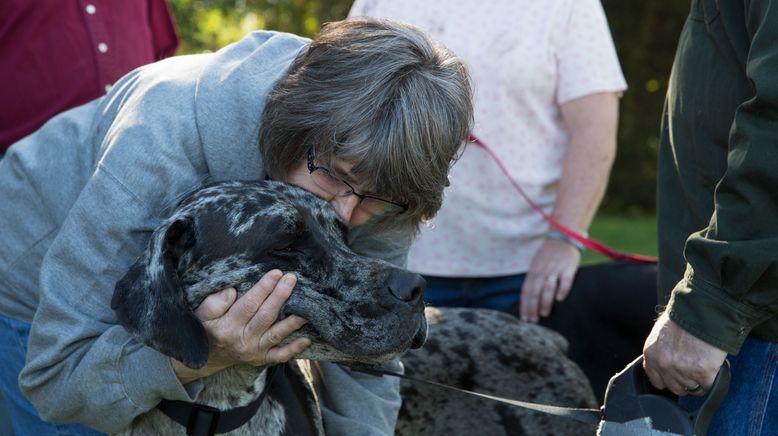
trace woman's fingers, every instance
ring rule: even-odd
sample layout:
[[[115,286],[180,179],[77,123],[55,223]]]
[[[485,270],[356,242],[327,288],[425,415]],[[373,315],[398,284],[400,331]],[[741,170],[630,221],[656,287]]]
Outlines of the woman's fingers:
[[[536,254],[526,275],[520,298],[520,318],[527,322],[538,322],[540,317],[545,317],[550,315],[555,301],[561,301],[565,299],[571,290],[573,282],[580,260],[580,254],[577,249],[562,241],[547,240]]]
[[[276,280],[274,287],[271,291],[264,299],[262,303],[254,313],[252,317],[245,322],[245,334],[250,335],[261,335],[272,326],[277,319],[281,309],[291,294],[297,281],[295,274],[288,273]],[[262,285],[261,282],[254,287]],[[252,291],[250,290],[246,295]]]
[[[276,269],[267,273],[251,288],[235,302],[226,315],[230,323],[245,325],[253,318],[263,305],[268,296],[274,291],[282,276],[282,272]]]
[[[520,299],[520,318],[526,322],[537,322],[538,318],[538,306],[540,290],[542,286],[543,277],[534,273],[528,272],[521,290]]]
[[[263,358],[257,364],[278,363],[285,362],[306,349],[311,343],[310,338],[298,338],[291,342],[280,346],[290,335],[301,328],[307,321],[297,316],[293,315],[276,323],[261,336],[259,342],[259,353]]]
[[[287,362],[304,351],[310,344],[310,339],[306,338],[297,338],[292,342],[281,347],[276,347],[269,349],[266,355],[265,363],[274,364]]]
[[[230,308],[234,302],[237,294],[235,288],[228,288],[219,292],[212,294],[205,299],[195,311],[196,316],[203,322],[217,319],[222,317]]]

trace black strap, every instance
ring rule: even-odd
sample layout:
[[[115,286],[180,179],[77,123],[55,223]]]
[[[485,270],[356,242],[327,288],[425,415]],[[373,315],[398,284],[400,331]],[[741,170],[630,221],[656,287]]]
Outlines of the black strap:
[[[479,393],[431,381],[425,380],[402,374],[375,368],[354,368],[354,370],[378,376],[387,375],[406,379],[414,382],[426,384],[453,391],[491,400],[518,407],[574,420],[585,423],[597,424],[601,421],[602,413],[600,409],[570,408],[528,402],[515,400]]]
[[[272,382],[282,365],[276,365],[268,369],[266,384],[262,393],[253,401],[245,406],[223,411],[207,405],[182,401],[170,400],[163,399],[156,407],[171,419],[185,427],[187,436],[211,436],[217,433],[223,433],[231,431],[243,425],[253,417],[266,397]]]

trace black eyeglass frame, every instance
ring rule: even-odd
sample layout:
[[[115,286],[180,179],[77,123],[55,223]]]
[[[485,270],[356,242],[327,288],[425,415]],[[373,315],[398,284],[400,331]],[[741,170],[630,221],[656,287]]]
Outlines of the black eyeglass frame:
[[[409,205],[405,203],[400,203],[375,196],[371,195],[358,193],[351,184],[336,175],[326,167],[319,166],[315,164],[315,152],[314,145],[308,148],[307,159],[307,167],[310,174],[317,170],[325,171],[329,177],[342,183],[349,188],[349,191],[341,194],[332,194],[338,196],[343,196],[354,195],[360,198],[360,202],[365,199],[368,198],[390,204],[402,208],[394,215],[404,213],[409,209]],[[326,188],[322,187],[320,188],[324,189]]]

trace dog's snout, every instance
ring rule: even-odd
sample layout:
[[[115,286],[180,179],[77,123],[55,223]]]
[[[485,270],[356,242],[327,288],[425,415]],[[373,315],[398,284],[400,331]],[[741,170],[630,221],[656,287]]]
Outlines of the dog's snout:
[[[420,300],[423,296],[424,291],[426,287],[426,282],[423,277],[418,274],[396,270],[390,274],[388,281],[388,288],[391,294],[400,300],[408,303],[412,303]]]

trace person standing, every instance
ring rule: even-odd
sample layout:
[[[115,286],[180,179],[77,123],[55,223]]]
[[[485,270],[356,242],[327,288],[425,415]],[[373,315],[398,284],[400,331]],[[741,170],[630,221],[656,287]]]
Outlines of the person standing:
[[[666,307],[644,344],[644,367],[654,387],[673,391],[687,407],[696,407],[711,386],[721,365],[728,358],[732,375],[728,396],[711,423],[709,434],[736,435],[774,435],[778,424],[778,275],[778,227],[774,224],[778,215],[778,155],[776,149],[778,118],[778,26],[778,1],[722,2],[694,1],[680,37],[665,103],[658,167],[659,300]]]
[[[463,58],[472,74],[475,90],[475,135],[488,145],[527,195],[563,226],[585,235],[603,196],[616,150],[619,99],[626,86],[600,0],[498,0],[487,2],[472,0],[355,0],[349,16],[388,17],[418,25]],[[640,354],[642,342],[654,318],[655,294],[655,266],[611,265],[580,269],[581,245],[555,229],[518,193],[489,154],[472,143],[450,171],[450,183],[441,212],[421,232],[409,254],[409,269],[424,275],[428,282],[425,300],[431,305],[477,307],[500,310],[519,316],[526,321],[544,323],[568,337],[571,356],[588,374],[600,399],[611,376]]]

